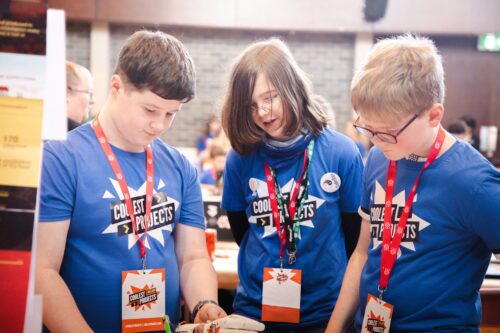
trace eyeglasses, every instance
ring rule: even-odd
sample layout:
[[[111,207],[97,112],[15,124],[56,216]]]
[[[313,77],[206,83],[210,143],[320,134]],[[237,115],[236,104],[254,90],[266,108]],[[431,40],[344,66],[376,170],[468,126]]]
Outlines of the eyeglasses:
[[[397,143],[397,138],[410,124],[416,120],[419,114],[415,114],[396,134],[392,134],[384,132],[376,132],[364,127],[355,124],[359,121],[360,115],[356,120],[353,125],[356,130],[362,135],[367,137],[370,139],[376,137],[380,140],[386,143],[395,144]]]
[[[260,106],[255,103],[249,106],[249,108],[250,112],[255,113],[259,113],[257,112],[261,109],[266,113],[267,113],[272,110],[273,103],[276,99],[275,103],[279,102],[279,95],[275,95],[277,96],[272,96],[265,99],[264,100]]]
[[[68,86],[67,89],[71,91],[82,93],[84,93],[88,95],[89,99],[89,100],[93,100],[94,95],[92,91],[88,90],[86,90],[76,89]]]

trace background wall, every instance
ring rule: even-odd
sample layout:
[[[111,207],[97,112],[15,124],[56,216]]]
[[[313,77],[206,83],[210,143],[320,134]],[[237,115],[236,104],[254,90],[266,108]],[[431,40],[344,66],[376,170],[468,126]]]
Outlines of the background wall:
[[[308,74],[314,85],[314,91],[327,99],[335,109],[339,127],[352,117],[349,99],[349,86],[352,75],[354,44],[354,35],[315,33],[258,32],[172,27],[161,27],[161,30],[176,36],[185,44],[194,59],[197,71],[197,94],[194,100],[185,105],[176,118],[171,128],[164,136],[164,140],[172,145],[194,147],[198,135],[202,133],[206,120],[212,115],[219,115],[221,104],[228,78],[228,73],[233,61],[244,48],[254,41],[277,35],[288,43],[299,64]],[[67,27],[67,58],[88,65],[89,26],[82,23],[70,23]],[[113,70],[119,50],[127,37],[142,26],[130,25],[111,25],[110,30],[111,54],[110,69]]]
[[[458,117],[469,114],[477,118],[479,125],[495,125],[500,128],[500,52],[494,53],[477,51],[477,33],[500,32],[500,0],[439,0],[439,7],[434,0],[389,0],[385,16],[375,23],[365,22],[362,11],[365,0],[271,0],[220,0],[216,2],[205,0],[150,0],[146,1],[130,0],[115,1],[107,0],[85,0],[79,1],[49,0],[50,7],[65,9],[69,20],[67,27],[67,58],[94,69],[98,100],[97,106],[102,104],[118,50],[128,35],[140,28],[160,29],[174,35],[186,44],[196,63],[198,74],[197,96],[180,113],[164,139],[172,145],[193,147],[197,136],[201,133],[205,122],[212,114],[218,114],[231,62],[248,44],[258,39],[279,36],[287,41],[299,64],[310,76],[317,93],[324,96],[333,106],[337,115],[337,128],[341,130],[352,115],[349,99],[349,84],[355,69],[378,36],[411,32],[430,36],[436,43],[444,58],[447,88],[445,126]],[[496,156],[500,160],[500,136]]]

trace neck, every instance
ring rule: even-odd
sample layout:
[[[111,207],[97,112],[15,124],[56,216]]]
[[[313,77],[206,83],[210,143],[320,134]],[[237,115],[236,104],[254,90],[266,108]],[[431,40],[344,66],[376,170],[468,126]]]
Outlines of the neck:
[[[414,153],[415,154],[422,157],[426,157],[429,156],[441,126],[437,126],[439,127],[434,128],[432,134],[422,147],[419,151]],[[439,157],[443,154],[453,145],[456,140],[452,135],[445,131],[445,138],[443,144],[437,157]]]
[[[135,145],[128,141],[122,134],[119,128],[114,120],[113,113],[113,107],[108,98],[105,103],[101,111],[97,116],[104,133],[105,133],[106,137],[110,144],[116,147],[129,152],[141,152],[145,151],[144,147]]]

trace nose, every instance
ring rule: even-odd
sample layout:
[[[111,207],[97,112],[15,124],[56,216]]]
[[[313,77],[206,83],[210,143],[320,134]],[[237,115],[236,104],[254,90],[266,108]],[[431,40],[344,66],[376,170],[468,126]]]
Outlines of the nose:
[[[150,123],[150,127],[154,132],[156,134],[160,134],[164,132],[168,127],[169,126],[169,122],[168,119],[163,118],[159,118],[154,120]]]
[[[257,109],[257,114],[260,116],[264,116],[268,114],[270,110],[271,109],[266,108],[262,106],[258,106]]]

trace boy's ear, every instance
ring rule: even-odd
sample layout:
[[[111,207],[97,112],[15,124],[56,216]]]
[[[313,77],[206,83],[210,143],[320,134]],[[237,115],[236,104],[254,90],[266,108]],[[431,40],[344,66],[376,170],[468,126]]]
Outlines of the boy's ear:
[[[435,127],[440,126],[441,121],[444,115],[444,106],[440,103],[434,103],[430,109],[429,110],[428,115],[429,123],[431,127]]]
[[[124,87],[124,83],[120,76],[118,74],[114,74],[113,76],[112,74],[110,85],[110,91],[112,95],[116,95],[121,89],[122,91]]]

